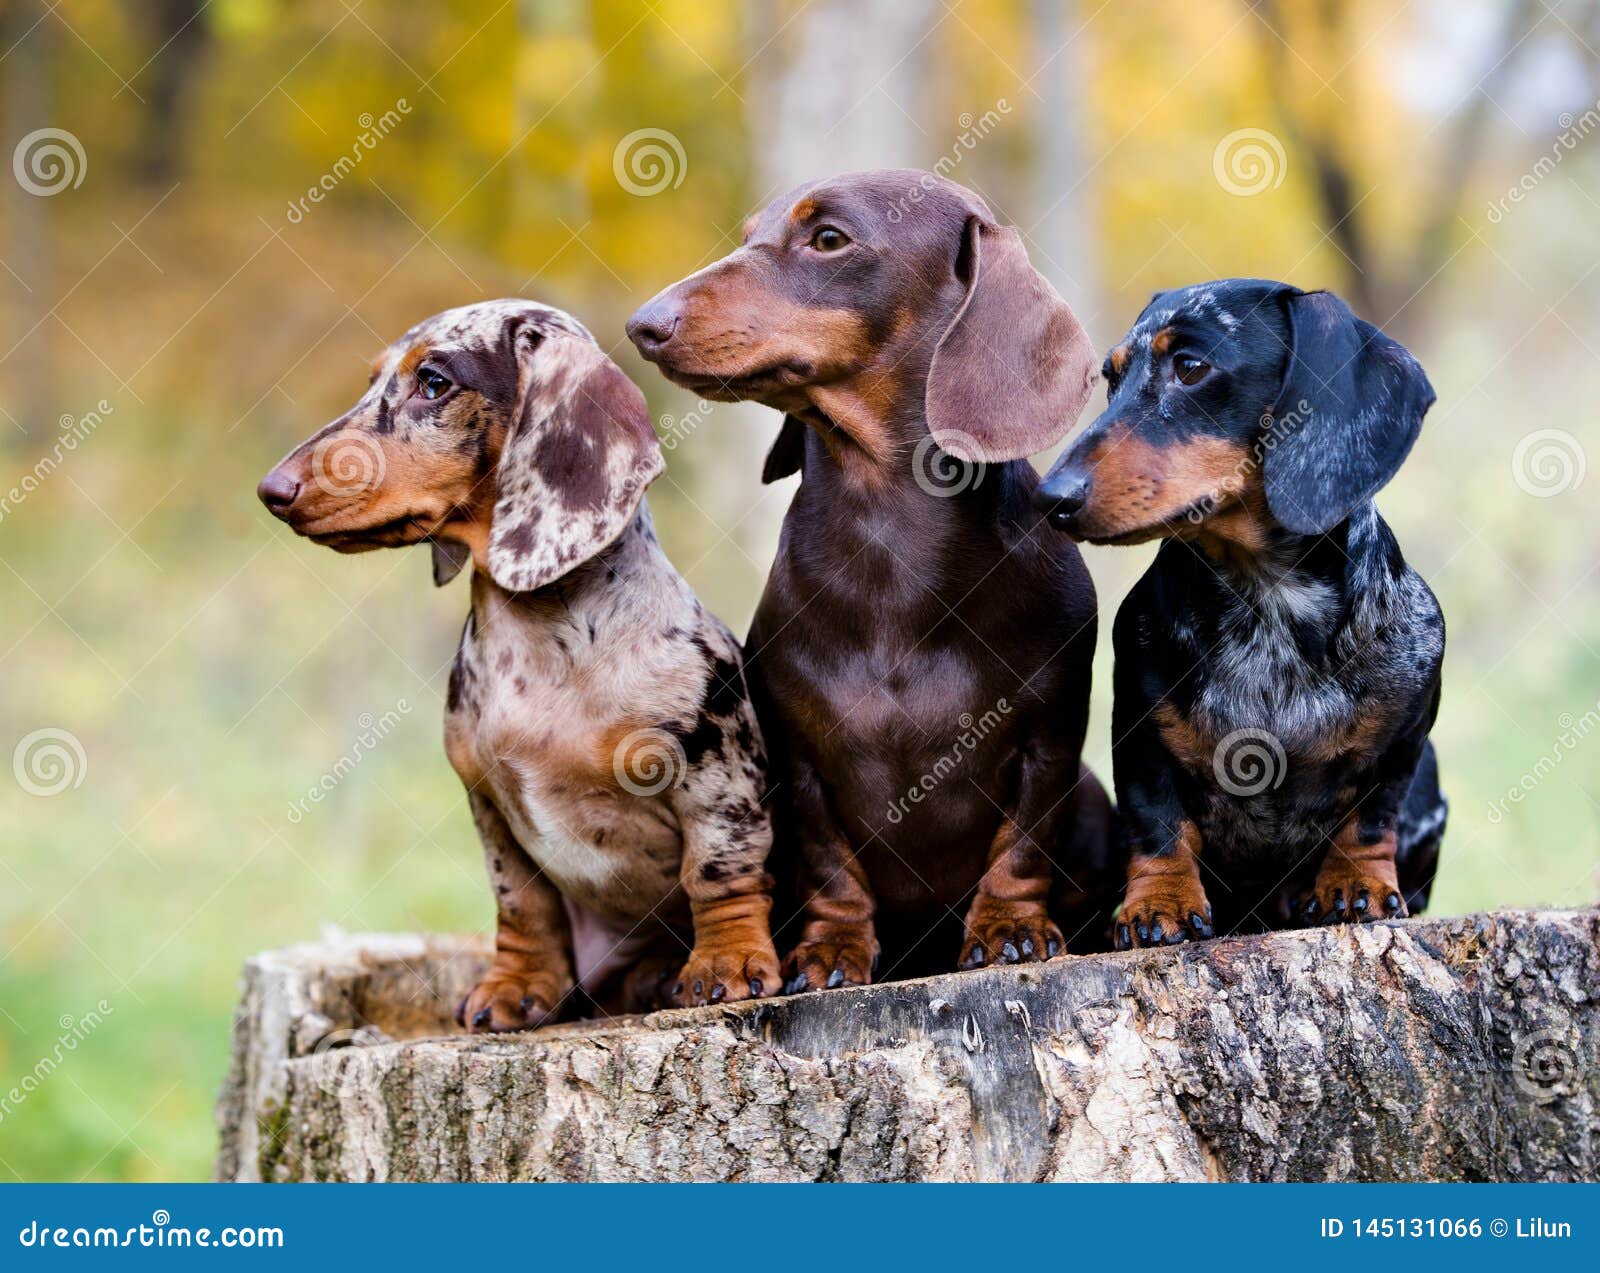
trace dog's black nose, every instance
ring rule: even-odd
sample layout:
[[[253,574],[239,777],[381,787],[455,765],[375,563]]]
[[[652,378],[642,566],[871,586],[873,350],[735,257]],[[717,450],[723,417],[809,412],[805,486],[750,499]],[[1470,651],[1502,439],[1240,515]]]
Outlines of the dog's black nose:
[[[257,494],[268,510],[281,519],[286,519],[301,489],[301,483],[279,468],[274,468],[258,485]]]
[[[1033,494],[1033,502],[1036,510],[1047,515],[1053,527],[1066,531],[1074,530],[1077,515],[1087,503],[1090,486],[1089,477],[1080,471],[1065,469],[1048,474]]]
[[[675,305],[658,297],[640,308],[627,322],[626,331],[629,338],[647,358],[663,349],[672,338],[679,321],[679,315]]]

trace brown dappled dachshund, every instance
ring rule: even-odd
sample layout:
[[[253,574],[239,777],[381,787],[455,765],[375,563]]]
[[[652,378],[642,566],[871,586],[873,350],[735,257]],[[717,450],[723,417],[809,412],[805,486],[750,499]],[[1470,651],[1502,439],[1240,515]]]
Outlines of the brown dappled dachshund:
[[[513,299],[446,311],[411,329],[375,362],[370,388],[353,408],[291,452],[260,483],[262,502],[300,535],[345,552],[430,542],[437,584],[472,564],[471,606],[449,681],[445,748],[466,789],[498,902],[496,956],[486,977],[461,1004],[462,1022],[473,1030],[521,1030],[555,1018],[577,984],[591,998],[630,1010],[649,1007],[663,990],[675,1004],[704,1003],[776,994],[780,969],[770,934],[769,815],[759,802],[766,774],[762,743],[734,638],[701,604],[656,543],[643,493],[664,467],[642,394],[569,314]]]
[[[1052,444],[1072,426],[1095,378],[1092,348],[1071,311],[1028,262],[1021,238],[967,189],[920,171],[870,171],[804,185],[749,220],[740,249],[659,294],[629,320],[629,337],[668,378],[711,400],[755,400],[787,413],[763,480],[803,473],[745,649],[782,799],[793,809],[804,873],[804,927],[784,969],[791,990],[868,983],[884,946],[886,975],[948,968],[954,953],[963,967],[1034,960],[1106,942],[1117,889],[1108,864],[1110,810],[1102,788],[1081,764],[1096,630],[1095,592],[1077,550],[1029,508],[1037,477],[1023,458]]]

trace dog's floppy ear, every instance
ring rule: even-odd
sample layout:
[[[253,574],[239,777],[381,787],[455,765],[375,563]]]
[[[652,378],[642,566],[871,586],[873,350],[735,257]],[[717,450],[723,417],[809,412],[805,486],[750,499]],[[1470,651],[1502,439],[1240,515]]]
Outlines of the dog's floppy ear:
[[[640,390],[591,340],[569,334],[543,333],[525,325],[510,336],[519,366],[517,399],[496,472],[496,491],[487,556],[488,573],[498,585],[512,591],[530,591],[553,581],[613,542],[632,520],[649,484],[665,469],[664,460]]]
[[[436,586],[443,586],[451,582],[471,559],[471,547],[458,541],[432,539],[430,543],[433,580]]]
[[[1356,317],[1342,300],[1328,292],[1303,293],[1291,290],[1284,294],[1292,345],[1283,385],[1272,413],[1272,430],[1283,429],[1283,437],[1275,437],[1264,464],[1265,493],[1274,518],[1295,533],[1322,534],[1336,525],[1392,478],[1411,449],[1436,394],[1413,355],[1373,325]]]
[[[769,450],[764,462],[761,478],[762,484],[771,484],[800,471],[804,460],[805,430],[807,426],[793,415],[785,415],[779,434]]]
[[[930,431],[942,449],[962,460],[998,462],[1026,457],[1054,444],[1074,425],[1096,379],[1098,365],[1089,339],[1069,307],[1029,262],[1019,233],[976,214],[967,216],[955,270],[966,285],[966,294],[935,352],[927,381],[925,408]]]

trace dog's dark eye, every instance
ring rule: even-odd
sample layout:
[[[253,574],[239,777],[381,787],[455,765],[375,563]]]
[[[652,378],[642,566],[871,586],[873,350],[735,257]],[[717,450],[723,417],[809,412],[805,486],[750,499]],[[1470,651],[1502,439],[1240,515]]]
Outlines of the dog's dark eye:
[[[451,387],[453,383],[444,376],[429,368],[421,368],[417,373],[418,389],[424,397],[430,400],[441,398]]]
[[[1187,386],[1192,386],[1204,379],[1211,369],[1211,365],[1190,355],[1180,354],[1174,357],[1173,364],[1174,372],[1181,383]]]
[[[817,230],[813,236],[810,245],[817,250],[823,252],[836,252],[849,245],[851,241],[843,232],[836,228],[826,226]]]

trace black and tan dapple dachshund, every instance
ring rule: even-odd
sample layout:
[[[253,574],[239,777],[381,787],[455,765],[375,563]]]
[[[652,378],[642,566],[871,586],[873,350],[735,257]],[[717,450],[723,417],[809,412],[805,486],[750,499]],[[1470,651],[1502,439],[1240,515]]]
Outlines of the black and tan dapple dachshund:
[[[1104,545],[1166,540],[1114,620],[1113,766],[1128,883],[1114,935],[1120,949],[1293,923],[1350,922],[1418,913],[1427,902],[1447,813],[1429,735],[1438,708],[1445,632],[1441,610],[1423,579],[1407,565],[1372,496],[1393,477],[1416,439],[1435,393],[1414,357],[1335,296],[1262,280],[1234,278],[1157,294],[1105,363],[1108,408],[1060,457],[1034,495],[1038,508],[1072,538]]]
[[[289,453],[259,485],[262,502],[299,534],[343,552],[431,543],[437,584],[472,566],[471,608],[449,678],[445,732],[448,757],[464,784],[494,886],[497,910],[496,954],[486,976],[461,1005],[461,1022],[476,1032],[534,1027],[584,999],[626,1010],[773,995],[781,984],[769,923],[771,822],[760,800],[766,779],[761,737],[733,636],[699,601],[655,540],[644,493],[664,465],[642,394],[570,314],[531,302],[507,299],[445,311],[412,328],[374,362],[370,387],[355,406]]]
[[[745,648],[780,790],[797,823],[805,921],[783,971],[792,991],[869,983],[883,953],[883,975],[1044,959],[1070,948],[1106,942],[1120,876],[1111,862],[1108,800],[1081,762],[1097,622],[1093,588],[1078,551],[1030,508],[1037,475],[1022,458],[1049,446],[1072,426],[1094,381],[1094,354],[1075,316],[1029,263],[1021,238],[968,190],[924,172],[876,170],[803,185],[750,219],[738,250],[655,296],[627,324],[633,343],[673,381],[710,400],[755,400],[786,413],[763,480],[802,474]]]

